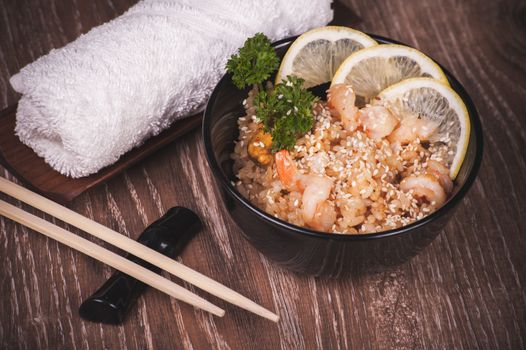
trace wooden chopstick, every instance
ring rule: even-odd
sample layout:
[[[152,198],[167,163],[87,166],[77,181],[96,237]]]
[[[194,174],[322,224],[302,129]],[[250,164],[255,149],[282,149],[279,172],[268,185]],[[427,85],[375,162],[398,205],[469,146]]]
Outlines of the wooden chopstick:
[[[0,191],[5,193],[57,218],[82,230],[100,239],[136,256],[206,291],[215,296],[272,321],[279,322],[279,316],[257,304],[239,293],[198,272],[131,239],[117,232],[42,196],[16,184],[6,179],[0,177]]]
[[[220,317],[224,316],[224,310],[165,278],[119,255],[112,252],[49,222],[12,205],[0,199],[0,214],[47,236],[53,239],[85,254],[137,279],[177,299],[209,312]]]

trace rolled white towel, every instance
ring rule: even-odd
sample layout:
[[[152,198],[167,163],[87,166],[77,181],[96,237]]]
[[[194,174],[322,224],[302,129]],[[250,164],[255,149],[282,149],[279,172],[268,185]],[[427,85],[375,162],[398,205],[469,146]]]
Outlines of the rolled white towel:
[[[213,88],[223,73],[226,60],[249,36],[262,31],[273,40],[295,35],[311,28],[324,25],[332,19],[331,0],[224,0],[220,1],[198,0],[144,0],[134,6],[121,16],[88,32],[62,48],[54,50],[25,67],[11,78],[11,86],[22,95],[18,106],[15,132],[19,138],[55,169],[65,175],[76,178],[89,175],[117,161],[120,156],[166,128],[174,121],[202,110]]]

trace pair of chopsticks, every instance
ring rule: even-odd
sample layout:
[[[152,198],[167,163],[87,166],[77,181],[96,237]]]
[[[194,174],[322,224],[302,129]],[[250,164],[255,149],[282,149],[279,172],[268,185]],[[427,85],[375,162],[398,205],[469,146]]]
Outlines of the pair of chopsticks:
[[[10,181],[0,177],[0,191],[34,207],[146,261],[178,277],[215,296],[251,312],[275,322],[279,321],[279,316],[266,309],[247,298],[212,279],[117,232]],[[177,299],[209,312],[220,317],[224,316],[224,310],[165,278],[108,250],[34,215],[27,212],[4,201],[0,200],[0,214],[81,252],[145,283]]]

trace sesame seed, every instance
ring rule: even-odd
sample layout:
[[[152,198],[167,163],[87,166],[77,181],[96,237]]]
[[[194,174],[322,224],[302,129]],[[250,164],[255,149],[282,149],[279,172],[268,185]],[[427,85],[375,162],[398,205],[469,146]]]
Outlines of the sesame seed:
[[[317,103],[314,110],[315,127],[296,142],[291,155],[299,174],[322,176],[333,181],[333,187],[327,200],[336,208],[338,216],[331,228],[332,232],[346,234],[361,233],[367,230],[376,231],[408,224],[432,212],[437,203],[426,204],[413,196],[414,190],[404,193],[399,188],[399,179],[412,175],[419,175],[427,168],[429,159],[440,161],[455,154],[448,144],[451,140],[450,134],[445,136],[441,143],[431,143],[422,147],[419,138],[406,145],[391,145],[387,139],[375,140],[370,137],[361,129],[349,132],[343,128],[340,118],[331,116],[325,102]],[[274,163],[266,167],[255,166],[254,162],[248,159],[247,149],[241,146],[259,130],[258,120],[251,105],[254,94],[246,101],[247,116],[238,119],[239,136],[232,159],[235,163],[234,168],[237,176],[244,181],[230,182],[260,208],[271,211],[272,215],[299,225],[303,224],[298,192],[289,192],[279,180]],[[356,226],[349,226],[348,221],[337,209],[344,210],[341,201],[358,200],[365,202],[365,219]],[[375,121],[371,120],[368,126],[370,130],[381,126]],[[286,115],[299,111],[296,107],[292,107]],[[265,143],[257,140],[257,147],[265,148]],[[405,161],[400,155],[408,155],[413,152]],[[367,113],[369,118],[375,114]],[[286,167],[292,164],[286,161]]]

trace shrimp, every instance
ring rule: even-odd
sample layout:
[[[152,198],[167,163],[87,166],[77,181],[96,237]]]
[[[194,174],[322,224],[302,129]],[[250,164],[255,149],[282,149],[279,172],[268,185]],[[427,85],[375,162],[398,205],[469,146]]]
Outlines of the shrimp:
[[[303,175],[301,183],[304,189],[303,191],[302,204],[302,215],[306,223],[313,228],[319,229],[322,227],[328,230],[332,227],[334,220],[328,225],[330,217],[325,217],[327,215],[329,208],[327,208],[327,200],[332,190],[333,182],[329,178],[313,175]]]
[[[427,141],[433,133],[437,130],[439,125],[435,122],[430,120],[421,118],[417,116],[410,116],[403,119],[400,124],[398,128],[393,131],[388,137],[389,143],[396,143],[407,144],[417,139],[418,138],[422,141]]]
[[[298,192],[302,192],[302,175],[298,172],[296,167],[287,150],[281,150],[275,154],[275,161],[277,173],[280,180],[283,185],[290,191]]]
[[[333,226],[336,221],[337,214],[334,206],[325,200],[315,206],[315,213],[311,216],[304,211],[303,214],[304,219],[308,225],[316,230],[326,232],[330,232]],[[303,199],[305,202],[305,192]]]
[[[412,190],[414,195],[418,197],[422,197],[437,207],[441,206],[446,200],[446,193],[444,189],[436,177],[427,173],[422,175],[412,175],[405,178],[400,182],[400,189],[405,192]]]
[[[357,117],[359,123],[362,125],[365,132],[368,136],[374,139],[379,140],[392,133],[395,128],[399,124],[399,120],[386,108],[382,106],[375,106],[367,105],[367,106],[359,110]]]
[[[367,210],[367,207],[364,200],[360,198],[351,198],[349,199],[342,200],[339,207],[343,218],[348,226],[355,226],[360,224],[365,221],[365,214]]]
[[[357,129],[359,125],[357,118],[358,109],[355,105],[356,96],[351,86],[344,84],[335,84],[328,89],[327,99],[328,105],[331,110],[331,114],[340,118],[346,131],[353,131]]]
[[[436,177],[439,182],[444,189],[448,195],[452,191],[453,187],[453,182],[449,174],[449,170],[447,167],[435,160],[427,160],[427,173],[428,173]]]
[[[355,106],[356,96],[351,86],[343,84],[335,84],[328,90],[328,105],[333,115],[339,116],[346,131],[354,131],[361,125],[368,136],[378,140],[392,133],[399,123],[398,119],[386,108],[382,106],[372,106],[368,105],[360,110]]]
[[[297,169],[288,151],[284,150],[276,153],[275,158],[276,167],[279,179],[288,190],[302,193],[302,202],[301,213],[304,220],[307,225],[315,229],[322,231],[329,231],[332,227],[336,219],[336,213],[334,207],[327,202],[333,186],[333,181],[327,177],[301,174]]]

